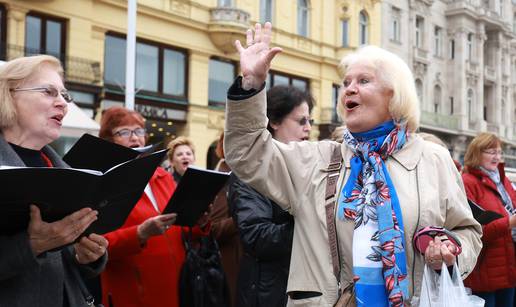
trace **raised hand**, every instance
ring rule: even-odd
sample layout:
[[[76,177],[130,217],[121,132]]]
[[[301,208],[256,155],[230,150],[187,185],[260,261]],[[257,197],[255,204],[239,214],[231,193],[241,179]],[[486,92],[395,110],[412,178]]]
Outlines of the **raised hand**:
[[[140,241],[143,245],[147,241],[149,237],[154,236],[160,235],[166,232],[171,225],[175,222],[177,215],[176,213],[160,215],[153,217],[149,218],[137,227],[137,233]]]
[[[76,259],[78,263],[83,264],[88,264],[94,262],[104,255],[108,246],[108,241],[102,236],[95,234],[91,234],[87,237],[82,237],[78,243],[74,244],[75,254]]]
[[[30,244],[33,251],[34,255],[38,255],[49,250],[71,243],[79,237],[97,218],[98,212],[88,208],[81,209],[58,221],[51,223],[44,222],[41,217],[40,211],[37,206],[31,205],[30,210],[30,222],[28,228],[28,232]]]
[[[235,41],[235,45],[240,55],[240,65],[243,76],[242,86],[244,90],[248,90],[252,88],[256,89],[260,88],[263,83],[266,79],[272,60],[276,54],[280,53],[282,49],[278,47],[270,48],[269,46],[272,34],[272,26],[270,22],[266,22],[263,28],[258,22],[255,26],[253,35],[253,29],[248,29],[246,33],[246,38],[247,48],[244,48],[239,40]]]

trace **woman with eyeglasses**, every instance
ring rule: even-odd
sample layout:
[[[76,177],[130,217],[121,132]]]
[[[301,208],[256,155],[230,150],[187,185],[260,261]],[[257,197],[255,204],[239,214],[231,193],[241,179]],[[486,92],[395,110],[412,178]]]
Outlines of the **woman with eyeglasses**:
[[[77,239],[97,218],[97,212],[86,207],[56,222],[48,223],[43,220],[37,206],[32,205],[30,209],[30,221],[27,230],[18,233],[0,234],[0,306],[88,306],[76,275],[79,271],[84,277],[93,277],[102,271],[106,262],[106,250],[108,243],[102,236],[94,234]],[[67,103],[72,101],[63,84],[63,69],[58,59],[46,55],[17,58],[0,66],[0,166],[33,167],[68,167],[48,145],[59,137],[62,124],[67,111]],[[60,193],[58,185],[54,193]]]
[[[241,261],[237,281],[236,307],[286,307],[287,300],[286,289],[290,263],[294,225],[293,217],[281,207],[240,180],[233,174],[230,179],[228,193],[228,204],[231,209],[233,218],[237,226],[244,251]],[[274,86],[267,93],[267,104],[268,130],[276,141],[285,144],[307,140],[311,129],[310,113],[313,107],[313,99],[311,95],[292,86]]]
[[[481,133],[472,140],[467,149],[464,160],[463,180],[468,198],[487,210],[496,212],[503,216],[483,226],[483,247],[475,268],[465,281],[465,285],[471,288],[475,294],[486,300],[486,307],[513,307],[516,282],[516,257],[515,253],[516,225],[516,193],[512,187],[510,180],[505,176],[503,159],[502,142],[496,135],[489,133]]]
[[[160,214],[165,208],[175,189],[176,185],[170,174],[159,166],[147,185],[143,194],[124,224],[121,228],[105,235],[109,243],[109,260],[105,270],[101,276],[101,281],[103,302],[105,306],[128,307],[138,307],[179,306],[179,299],[178,286],[180,271],[185,259],[185,252],[181,237],[181,227],[173,225],[177,214]],[[103,112],[99,137],[126,147],[135,148],[146,146],[146,135],[144,118],[137,112],[128,110],[122,107],[112,107]],[[205,235],[209,232],[195,226],[193,230],[195,235]],[[203,219],[198,222],[204,227],[207,220]]]

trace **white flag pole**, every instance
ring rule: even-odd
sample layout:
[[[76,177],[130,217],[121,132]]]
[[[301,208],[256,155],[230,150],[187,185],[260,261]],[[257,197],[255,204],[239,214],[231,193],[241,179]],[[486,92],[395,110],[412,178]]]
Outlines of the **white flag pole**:
[[[127,109],[134,110],[135,90],[135,71],[136,57],[135,53],[136,39],[136,20],[137,0],[128,0],[127,19],[126,60],[126,73],[125,96],[125,106]]]

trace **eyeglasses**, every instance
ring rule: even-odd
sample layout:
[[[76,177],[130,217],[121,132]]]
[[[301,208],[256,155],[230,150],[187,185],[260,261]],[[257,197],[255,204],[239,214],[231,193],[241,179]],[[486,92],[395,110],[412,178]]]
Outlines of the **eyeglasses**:
[[[123,129],[118,131],[113,134],[116,135],[117,135],[122,138],[130,138],[132,135],[133,134],[137,136],[137,137],[141,137],[145,136],[146,132],[146,129],[142,128],[137,128],[133,130],[127,129]]]
[[[57,98],[59,94],[67,103],[69,103],[73,102],[73,99],[66,89],[60,90],[52,86],[47,86],[45,87],[21,88],[10,89],[11,91],[16,92],[26,91],[41,92],[50,97]]]
[[[504,152],[503,151],[493,150],[482,150],[482,152],[487,154],[490,155],[495,156],[497,155],[504,156]]]
[[[303,117],[298,120],[293,119],[295,120],[293,121],[296,121],[300,126],[304,126],[308,123],[312,126],[314,124],[314,120],[308,117]]]

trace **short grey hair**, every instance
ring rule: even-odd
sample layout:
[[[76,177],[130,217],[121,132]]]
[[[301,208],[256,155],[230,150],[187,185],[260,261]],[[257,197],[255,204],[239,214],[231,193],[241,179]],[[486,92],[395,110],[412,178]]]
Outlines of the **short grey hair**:
[[[393,91],[393,95],[389,104],[389,111],[393,119],[398,122],[407,124],[407,130],[411,132],[415,132],[419,125],[420,116],[419,101],[416,90],[414,77],[408,65],[397,55],[379,47],[373,46],[365,46],[352,53],[345,56],[341,61],[339,67],[339,73],[343,79],[348,69],[353,65],[357,63],[365,64],[371,66],[375,71],[378,78],[389,88]],[[345,120],[344,104],[340,103],[343,93],[342,88],[339,93],[339,102],[337,105],[337,111],[340,117]]]

